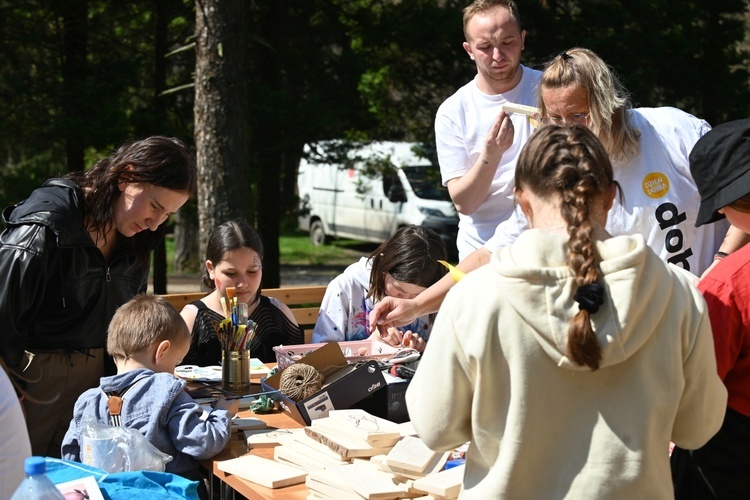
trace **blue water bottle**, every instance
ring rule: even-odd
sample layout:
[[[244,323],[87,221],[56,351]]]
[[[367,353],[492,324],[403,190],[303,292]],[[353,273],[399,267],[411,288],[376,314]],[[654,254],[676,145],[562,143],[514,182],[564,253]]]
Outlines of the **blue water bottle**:
[[[46,463],[44,457],[37,456],[33,456],[26,459],[24,463],[25,472],[27,477],[24,479],[12,495],[10,500],[65,500],[63,495],[46,475]]]

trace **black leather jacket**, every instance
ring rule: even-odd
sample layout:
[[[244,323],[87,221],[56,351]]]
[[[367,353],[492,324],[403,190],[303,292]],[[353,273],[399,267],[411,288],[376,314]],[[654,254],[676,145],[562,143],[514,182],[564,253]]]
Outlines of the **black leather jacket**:
[[[147,289],[149,264],[146,257],[164,232],[161,228],[154,233],[146,232],[137,244],[141,251],[135,250],[133,238],[121,238],[108,264],[84,227],[83,194],[72,181],[53,178],[34,191],[28,199],[14,206],[7,207],[2,214],[6,228],[0,237],[0,353],[11,368],[18,368],[24,349],[57,349],[71,351],[105,347],[107,328],[116,308]]]

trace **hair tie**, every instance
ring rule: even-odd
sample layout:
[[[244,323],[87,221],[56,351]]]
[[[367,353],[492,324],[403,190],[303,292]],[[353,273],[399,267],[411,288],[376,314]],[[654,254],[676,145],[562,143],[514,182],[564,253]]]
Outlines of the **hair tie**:
[[[579,310],[586,310],[591,314],[595,314],[604,301],[604,287],[598,283],[591,283],[591,284],[579,286],[575,294],[574,299],[579,305]]]
[[[563,51],[560,55],[560,56],[563,60],[568,61],[573,58],[567,52]]]

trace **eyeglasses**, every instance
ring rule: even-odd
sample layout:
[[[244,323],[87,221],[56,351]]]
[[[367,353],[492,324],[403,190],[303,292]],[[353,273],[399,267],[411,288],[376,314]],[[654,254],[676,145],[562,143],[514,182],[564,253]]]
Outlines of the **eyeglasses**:
[[[547,124],[575,124],[586,125],[588,119],[589,113],[574,113],[566,117],[558,116],[554,116],[548,115],[542,118],[542,123]]]

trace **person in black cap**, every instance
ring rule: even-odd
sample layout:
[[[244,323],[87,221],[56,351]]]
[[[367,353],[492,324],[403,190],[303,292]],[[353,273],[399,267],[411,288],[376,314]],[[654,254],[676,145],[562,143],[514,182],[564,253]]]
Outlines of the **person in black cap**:
[[[728,390],[728,405],[722,429],[702,448],[689,451],[675,448],[671,460],[676,499],[750,498],[750,482],[747,475],[750,470],[750,245],[746,245],[737,251],[723,257],[697,285],[707,302],[713,333],[718,372]],[[719,125],[702,137],[696,144],[690,155],[691,172],[700,193],[701,201],[695,227],[727,218],[735,228],[750,233],[750,118]]]

